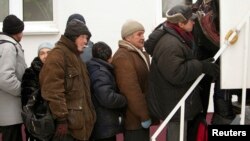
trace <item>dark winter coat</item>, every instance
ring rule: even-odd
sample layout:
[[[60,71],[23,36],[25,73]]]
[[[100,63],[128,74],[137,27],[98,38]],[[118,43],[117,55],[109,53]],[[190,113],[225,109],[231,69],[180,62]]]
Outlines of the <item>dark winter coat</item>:
[[[111,137],[122,131],[122,127],[123,127],[122,123],[121,118],[123,118],[123,109],[126,105],[126,98],[122,95],[118,93],[118,89],[117,88],[116,83],[113,72],[113,66],[110,64],[100,59],[96,58],[92,58],[87,64],[88,69],[90,76],[91,84],[92,100],[96,110],[97,118],[94,129],[92,133],[92,137],[95,139],[101,139]]]
[[[31,64],[31,66],[25,70],[25,72],[23,76],[21,85],[22,89],[21,90],[21,94],[22,106],[25,106],[27,103],[29,98],[33,92],[40,88],[39,81],[39,74],[41,69],[43,65],[43,64],[39,58],[40,57],[35,57]],[[40,95],[39,95],[37,100],[42,100]]]
[[[171,28],[164,27],[166,32],[159,40],[155,46],[153,52],[153,56],[150,68],[149,87],[149,92],[147,96],[148,106],[151,114],[156,118],[164,120],[169,114],[173,109],[186,92],[197,78],[198,76],[202,74],[202,66],[201,62],[197,60],[192,49],[186,45],[185,41]],[[202,108],[199,93],[199,87],[196,87],[189,97],[187,98],[185,108],[185,119],[192,119],[196,114],[200,112]],[[177,112],[173,118],[179,120],[179,112]]]
[[[79,52],[77,51],[77,47],[74,42],[62,35],[60,39],[57,43],[54,49],[50,52],[42,69],[39,76],[41,88],[42,96],[44,99],[48,101],[51,112],[56,120],[63,121],[67,120],[68,128],[69,132],[75,139],[82,140],[88,140],[90,137],[96,119],[95,110],[91,100],[90,87],[90,82],[88,74],[86,65],[81,61]]]

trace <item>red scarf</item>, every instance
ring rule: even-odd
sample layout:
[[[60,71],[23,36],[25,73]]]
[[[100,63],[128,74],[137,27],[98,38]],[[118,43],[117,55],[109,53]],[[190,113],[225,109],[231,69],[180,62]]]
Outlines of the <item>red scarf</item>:
[[[184,40],[188,47],[193,48],[194,39],[192,34],[191,32],[187,32],[182,29],[176,24],[170,23],[171,22],[166,22],[166,26],[169,27],[177,32],[178,35],[181,36],[183,40]]]

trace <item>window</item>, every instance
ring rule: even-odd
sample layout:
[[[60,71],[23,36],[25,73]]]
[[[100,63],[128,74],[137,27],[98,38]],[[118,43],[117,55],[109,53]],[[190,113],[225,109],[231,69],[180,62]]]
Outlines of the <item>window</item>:
[[[173,0],[175,1],[171,0],[162,0],[162,17],[167,17],[165,15],[168,9],[169,9],[178,4],[185,4],[189,5],[192,4],[192,0]]]
[[[25,22],[25,27],[24,34],[55,34],[59,33],[59,29],[57,28],[55,12],[56,7],[55,7],[57,0],[1,0],[0,3],[0,7],[1,11],[0,16],[0,22],[3,23],[2,22],[4,18],[5,17],[10,14],[14,14]],[[0,24],[1,29],[0,30],[2,29],[2,25],[3,24]]]
[[[174,6],[178,4],[184,4],[191,5],[189,4],[194,3],[198,0],[160,0],[162,1],[157,1],[157,8],[156,23],[158,23],[158,24],[163,22],[167,19],[165,19],[166,16],[165,15],[167,11],[168,10]]]
[[[53,21],[53,4],[52,0],[23,0],[23,20],[26,21]]]
[[[1,0],[0,3],[0,10],[1,8],[0,17],[0,22],[2,22],[5,16],[9,14],[9,7],[8,9],[9,5],[9,0]]]

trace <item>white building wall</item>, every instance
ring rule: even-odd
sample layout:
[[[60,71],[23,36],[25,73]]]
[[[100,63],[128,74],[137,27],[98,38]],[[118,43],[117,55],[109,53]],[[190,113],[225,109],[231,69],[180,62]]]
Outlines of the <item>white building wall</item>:
[[[148,35],[161,20],[161,0],[104,0],[56,0],[55,5],[55,14],[56,24],[59,30],[59,33],[49,34],[28,34],[24,32],[24,36],[21,43],[25,51],[25,58],[28,65],[29,66],[34,57],[37,55],[37,48],[40,43],[44,41],[56,42],[64,32],[66,23],[68,16],[74,13],[79,13],[83,15],[86,21],[88,27],[92,34],[91,40],[94,42],[103,41],[109,44],[112,48],[113,52],[118,48],[117,44],[119,39],[121,39],[120,31],[123,23],[128,19],[132,19],[136,20],[140,22],[144,25],[145,29],[145,40],[148,36]],[[26,29],[28,25],[27,23]]]
[[[236,43],[226,49],[222,55],[221,60],[221,87],[226,89],[231,88],[241,88],[245,85],[248,88],[250,88],[250,77],[249,68],[250,64],[249,33],[250,32],[246,25],[246,21],[250,22],[249,21],[250,17],[250,1],[248,0],[242,0],[238,2],[234,0],[224,0],[220,1],[221,10],[220,12],[221,30],[221,46],[223,45],[225,36],[229,30],[239,27],[240,24],[244,24],[243,25],[238,35],[238,39]],[[244,83],[244,79],[246,79],[246,84],[245,84]],[[244,75],[245,68],[247,69],[245,74]],[[247,15],[247,19],[243,20],[245,19]],[[248,35],[245,34],[248,33]],[[245,59],[246,56],[246,61]]]

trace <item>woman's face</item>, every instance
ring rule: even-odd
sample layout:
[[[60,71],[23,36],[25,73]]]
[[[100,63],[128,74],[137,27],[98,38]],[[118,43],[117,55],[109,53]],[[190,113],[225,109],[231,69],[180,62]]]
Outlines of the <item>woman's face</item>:
[[[42,62],[43,63],[45,63],[46,59],[48,55],[51,50],[52,49],[47,48],[43,48],[41,49],[40,50],[38,56]]]

